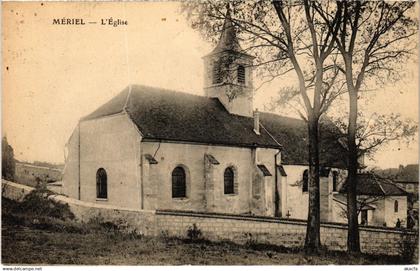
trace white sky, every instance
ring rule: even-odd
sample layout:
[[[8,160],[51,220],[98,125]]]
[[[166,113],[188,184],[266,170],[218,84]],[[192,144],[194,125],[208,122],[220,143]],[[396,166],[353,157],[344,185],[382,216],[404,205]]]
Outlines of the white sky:
[[[10,144],[14,147],[16,158],[20,160],[36,160],[62,163],[64,159],[63,148],[79,119],[113,97],[130,83],[161,87],[203,95],[203,66],[201,57],[211,51],[212,46],[201,39],[198,33],[189,27],[183,15],[178,13],[178,4],[172,2],[158,3],[56,3],[2,2],[3,46],[3,134],[7,135]],[[407,117],[418,120],[418,73],[417,64],[407,64],[408,77],[396,86],[390,86],[384,91],[378,92],[369,107],[372,112],[398,112]],[[380,151],[376,157],[376,162],[369,163],[383,168],[418,162],[418,146],[417,141],[409,146],[392,144]],[[290,82],[290,77],[286,76],[258,90],[253,105],[261,109],[277,91],[282,82]],[[76,25],[52,25],[53,18],[84,18],[85,22],[98,20],[98,24]],[[100,18],[124,19],[128,20],[128,26],[111,27],[99,25]]]

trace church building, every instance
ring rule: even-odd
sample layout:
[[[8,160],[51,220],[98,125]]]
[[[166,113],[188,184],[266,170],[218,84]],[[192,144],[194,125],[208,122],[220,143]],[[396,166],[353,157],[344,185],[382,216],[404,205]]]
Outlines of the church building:
[[[270,216],[306,219],[308,202],[307,129],[305,122],[301,120],[253,110],[253,57],[242,50],[237,38],[235,28],[228,13],[226,17],[220,39],[215,49],[209,54],[203,57],[205,70],[204,87],[205,97],[158,88],[139,85],[130,85],[111,100],[80,120],[67,144],[66,164],[63,179],[63,191],[67,196],[84,201],[139,210],[168,209]],[[332,203],[331,193],[337,190],[345,176],[343,148],[336,138],[331,140],[338,132],[327,125],[321,128],[321,163],[323,167],[321,179],[321,219],[328,222]]]

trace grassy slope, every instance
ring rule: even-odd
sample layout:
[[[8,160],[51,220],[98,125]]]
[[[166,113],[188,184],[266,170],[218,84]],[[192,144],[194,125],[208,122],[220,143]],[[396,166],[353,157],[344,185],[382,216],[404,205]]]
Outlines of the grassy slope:
[[[4,199],[2,199],[2,264],[77,264],[100,265],[110,264],[115,265],[182,265],[186,264],[199,265],[286,265],[335,264],[387,264],[396,263],[392,257],[349,257],[342,253],[330,253],[318,256],[306,256],[298,252],[293,253],[277,247],[266,248],[252,248],[225,242],[215,243],[203,241],[193,243],[186,240],[167,238],[142,237],[137,235],[120,233],[104,228],[100,228],[90,225],[56,219],[38,217],[36,218],[23,211],[19,214],[19,208],[15,208],[17,203]]]

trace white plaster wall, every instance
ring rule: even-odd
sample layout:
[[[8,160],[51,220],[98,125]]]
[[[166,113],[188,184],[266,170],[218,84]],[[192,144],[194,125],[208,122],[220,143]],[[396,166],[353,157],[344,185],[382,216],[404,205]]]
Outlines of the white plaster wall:
[[[337,202],[334,203],[333,196],[339,192],[347,177],[347,170],[340,169],[336,168],[331,168],[328,177],[322,177],[321,180],[321,210],[324,209],[324,213],[321,216],[321,221],[338,222],[341,222],[336,220],[336,216],[334,213],[337,211],[334,206]],[[338,172],[337,179],[337,187],[336,191],[333,191],[333,176],[334,172]],[[337,218],[340,219],[342,218]]]
[[[373,203],[372,204],[375,208],[372,212],[371,225],[384,226],[385,220],[385,200],[383,199],[379,199]],[[388,224],[387,222],[387,226],[389,226]]]
[[[74,130],[66,145],[66,156],[65,167],[63,171],[63,176],[62,180],[63,184],[63,193],[69,197],[78,199],[78,193],[79,171],[79,124]]]
[[[205,200],[204,155],[209,153],[216,158],[220,164],[218,165],[212,165],[213,169],[214,183],[214,206],[211,210],[215,212],[232,213],[249,213],[253,208],[251,191],[252,177],[256,169],[253,162],[252,149],[248,148],[203,145],[197,144],[191,144],[148,142],[142,142],[142,150],[143,156],[146,154],[154,155],[159,164],[146,166],[148,178],[144,177],[145,204],[146,208],[155,209],[171,209],[186,210],[205,211]],[[266,189],[270,202],[274,200],[274,154],[276,150],[265,149],[257,151],[256,159],[258,163],[264,163],[273,175],[266,178],[264,185],[269,188]],[[187,171],[187,198],[183,199],[172,198],[171,177],[171,173],[176,166],[181,166]],[[224,170],[231,165],[235,168],[236,179],[238,183],[238,193],[230,195],[224,195]],[[273,201],[267,207],[267,215],[274,214],[274,208]],[[155,195],[157,200],[153,201]]]
[[[297,165],[283,165],[287,175],[287,210],[290,214],[290,218],[303,219],[307,219],[308,209],[308,192],[302,192],[302,186],[295,183],[299,182],[300,184],[302,179],[304,170],[308,168],[307,166]]]
[[[388,227],[392,227],[396,226],[397,219],[401,220],[401,226],[405,226],[407,221],[407,197],[403,196],[390,196],[392,197],[387,197],[385,200],[385,209],[384,213],[385,221]],[[394,212],[394,203],[396,199],[398,202],[398,212]]]
[[[120,114],[98,119],[83,121],[80,124],[80,150],[81,200],[89,202],[96,202],[107,205],[113,205],[125,208],[141,209],[140,192],[140,168],[139,164],[140,142],[141,138],[139,133],[132,122],[126,114]],[[104,168],[107,174],[108,188],[108,200],[96,200],[96,173],[99,168]]]
[[[331,222],[343,223],[347,223],[347,220],[344,213],[346,206],[334,200],[333,199],[332,203]]]
[[[148,185],[154,184],[159,193],[154,193],[157,198],[155,209],[173,209],[203,211],[205,207],[204,158],[204,154],[211,154],[221,163],[218,165],[214,165],[213,175],[215,176],[214,190],[215,202],[216,206],[214,211],[238,213],[242,213],[249,212],[249,206],[251,166],[251,150],[246,148],[235,148],[201,145],[170,143],[142,142],[143,155],[148,154],[154,155],[159,164],[149,166],[149,184],[145,183],[145,191]],[[187,198],[183,199],[176,198],[172,198],[172,181],[171,176],[173,169],[178,166],[182,166],[185,169],[187,177]],[[225,195],[223,190],[224,188],[223,178],[225,169],[230,166],[235,167],[238,181],[238,193],[231,195]]]
[[[263,182],[265,197],[265,211],[264,209],[265,214],[270,216],[274,216],[275,212],[275,171],[277,170],[275,166],[275,156],[278,150],[266,148],[256,148],[256,160],[257,158],[256,165],[261,164],[265,165],[270,172],[272,176],[266,176],[263,178]],[[278,174],[278,180],[280,183],[280,174]],[[278,156],[278,161],[280,158]]]
[[[207,97],[217,97],[230,113],[245,116],[252,117],[253,113],[253,81],[252,58],[246,57],[241,57],[234,60],[230,67],[230,71],[227,79],[229,84],[222,83],[217,85],[213,85],[213,72],[214,62],[222,58],[231,55],[227,52],[224,53],[211,55],[204,57],[204,87]],[[245,65],[245,85],[241,85],[237,83],[237,65]],[[232,88],[230,87],[239,88],[242,90],[231,102],[226,95],[227,88]]]
[[[286,184],[287,193],[286,206],[283,210],[284,216],[288,210],[292,218],[303,219],[307,219],[308,209],[308,192],[302,192],[301,179],[302,181],[304,170],[309,169],[308,166],[302,165],[283,165],[287,175],[287,177],[281,179],[286,181],[287,185]],[[335,171],[339,172],[338,179],[338,190],[339,190],[346,177],[346,171],[334,168],[332,168],[328,177],[320,177],[320,196],[321,218],[322,221],[334,221],[337,216],[333,214],[337,211],[333,207],[332,197],[334,192],[332,190],[332,172]]]

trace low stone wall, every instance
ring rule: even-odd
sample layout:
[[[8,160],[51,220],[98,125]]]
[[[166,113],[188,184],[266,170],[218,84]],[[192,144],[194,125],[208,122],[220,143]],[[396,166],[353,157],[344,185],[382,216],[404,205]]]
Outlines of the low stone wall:
[[[128,231],[136,230],[137,233],[152,236],[156,235],[155,211],[138,210],[125,208],[119,208],[115,206],[85,202],[60,195],[51,196],[52,199],[65,204],[69,205],[70,209],[78,220],[85,222],[95,218],[102,219],[106,222],[107,221],[112,222],[117,225]]]
[[[157,210],[156,213],[157,224],[160,231],[166,233],[171,236],[176,236],[185,237],[188,228],[195,224],[201,231],[204,237],[211,240],[227,240],[239,243],[251,242],[272,244],[287,247],[302,247],[304,243],[306,231],[306,221],[263,217],[257,217],[223,214],[213,214],[190,212],[183,212],[168,210]],[[365,227],[360,227],[360,239],[362,252],[372,254],[397,255],[401,254],[401,241],[405,238],[415,243],[415,232],[405,232],[401,230],[387,228]],[[347,226],[343,224],[321,223],[321,243],[329,249],[337,251],[345,251],[347,240]]]
[[[195,224],[200,230],[204,238],[216,241],[226,240],[241,244],[249,242],[264,243],[289,247],[302,247],[304,243],[306,230],[306,221],[302,220],[276,218],[213,213],[205,213],[184,211],[164,210],[149,211],[119,208],[112,206],[85,202],[59,195],[53,195],[53,199],[69,205],[71,210],[79,220],[84,221],[100,216],[104,221],[108,221],[118,224],[125,224],[127,228],[151,236],[162,235],[166,236],[187,237],[187,230]],[[396,255],[401,254],[403,239],[416,245],[416,232],[388,228],[372,227],[360,227],[360,239],[362,252],[371,254]],[[331,250],[342,251],[346,250],[347,234],[347,228],[345,224],[321,223],[321,243]],[[6,181],[2,181],[2,195],[11,199],[20,200],[34,188]],[[418,244],[415,255],[418,261]]]
[[[2,196],[6,197],[6,198],[14,200],[19,201],[23,200],[24,197],[33,190],[34,190],[34,188],[20,184],[4,180],[2,180]]]

